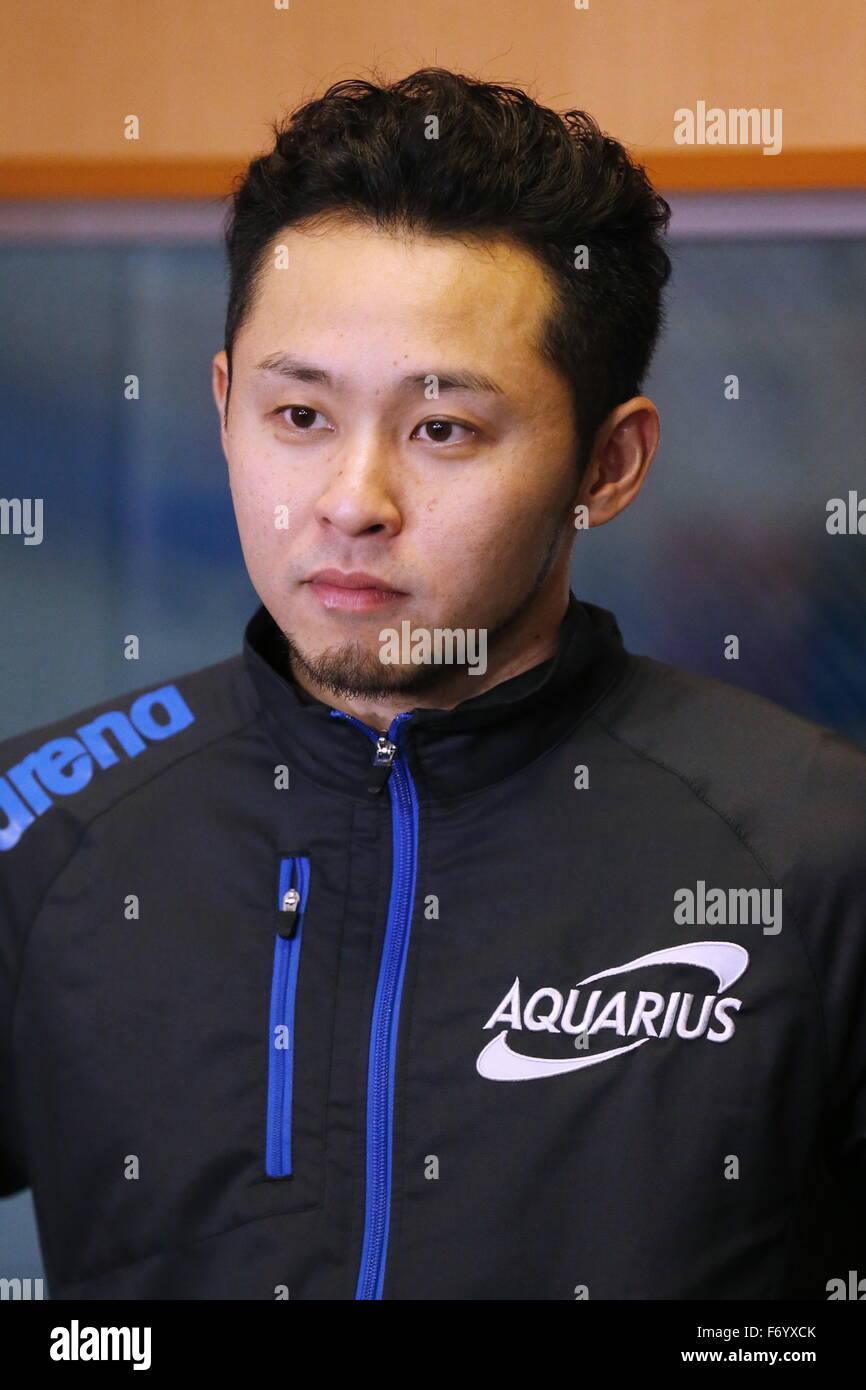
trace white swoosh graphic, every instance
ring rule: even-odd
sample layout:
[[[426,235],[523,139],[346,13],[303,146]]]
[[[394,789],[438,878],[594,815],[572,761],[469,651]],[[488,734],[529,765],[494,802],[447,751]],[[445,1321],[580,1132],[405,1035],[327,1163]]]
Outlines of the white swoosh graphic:
[[[624,964],[592,975],[578,982],[578,986],[626,972],[636,968],[660,964],[691,964],[707,969],[716,975],[720,993],[724,992],[743,974],[749,963],[748,950],[736,943],[721,941],[700,941],[661,949],[644,955]],[[627,1045],[593,1056],[572,1059],[538,1058],[515,1052],[508,1046],[506,1028],[490,1041],[481,1051],[476,1062],[477,1071],[487,1079],[509,1081],[556,1075],[579,1070],[630,1051],[651,1039],[647,1036]]]
[[[478,1072],[487,1079],[510,1081],[561,1074],[578,1070],[607,1060],[617,1055],[628,1052],[651,1040],[647,1036],[629,1044],[597,1055],[571,1059],[539,1058],[513,1052],[507,1043],[507,1028],[493,1038],[483,1049],[479,1055],[476,1064]]]
[[[710,970],[716,975],[720,992],[724,992],[743,974],[749,963],[748,951],[739,944],[723,941],[699,941],[661,949],[634,959],[620,966],[599,972],[578,982],[578,986],[625,972],[631,969],[659,964],[691,964]]]

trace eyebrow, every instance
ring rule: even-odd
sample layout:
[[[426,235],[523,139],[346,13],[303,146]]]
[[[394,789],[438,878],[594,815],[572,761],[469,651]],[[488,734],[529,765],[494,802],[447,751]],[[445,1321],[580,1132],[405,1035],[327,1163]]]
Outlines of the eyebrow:
[[[425,388],[429,375],[436,378],[440,392],[451,390],[466,390],[503,396],[506,394],[503,388],[489,376],[469,370],[452,370],[412,374],[402,377],[397,384],[397,389],[405,391],[410,388]],[[286,380],[295,380],[334,388],[345,384],[345,379],[333,375],[322,368],[289,354],[280,352],[266,357],[253,368],[255,374],[275,374]]]

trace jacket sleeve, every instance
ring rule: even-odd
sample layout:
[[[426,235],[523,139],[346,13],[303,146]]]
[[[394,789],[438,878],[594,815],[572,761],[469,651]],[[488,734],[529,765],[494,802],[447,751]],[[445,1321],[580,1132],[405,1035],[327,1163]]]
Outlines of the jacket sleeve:
[[[831,1045],[829,1091],[825,1150],[829,1167],[830,1183],[827,1278],[846,1278],[849,1270],[858,1270],[858,1279],[866,1276],[866,883],[860,873],[856,890],[844,905],[840,900],[838,917],[830,930],[838,931],[841,962],[835,988],[826,995],[827,1026],[829,1037],[838,1039],[834,1055]],[[866,865],[866,838],[858,848],[859,862]]]
[[[14,930],[9,898],[0,875],[0,1197],[10,1195],[28,1186],[16,1105],[12,1049],[13,1010],[18,978],[19,947]]]
[[[802,816],[795,842],[799,844],[798,890],[794,894],[798,921],[818,990],[826,1047],[826,1089],[822,1143],[829,1197],[826,1222],[824,1270],[827,1278],[845,1278],[853,1268],[866,1277],[866,758],[836,735],[825,735],[824,756],[813,763],[798,818]]]

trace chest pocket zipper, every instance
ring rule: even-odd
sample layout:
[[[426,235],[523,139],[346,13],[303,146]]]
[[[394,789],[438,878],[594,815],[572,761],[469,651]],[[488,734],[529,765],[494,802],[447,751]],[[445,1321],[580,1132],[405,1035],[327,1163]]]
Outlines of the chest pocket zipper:
[[[265,1169],[269,1177],[291,1177],[293,1169],[292,1140],[292,1100],[295,1042],[295,1005],[305,909],[308,895],[310,871],[309,858],[305,856],[291,856],[280,859],[277,901],[277,918],[270,1005],[269,1032],[269,1053]]]

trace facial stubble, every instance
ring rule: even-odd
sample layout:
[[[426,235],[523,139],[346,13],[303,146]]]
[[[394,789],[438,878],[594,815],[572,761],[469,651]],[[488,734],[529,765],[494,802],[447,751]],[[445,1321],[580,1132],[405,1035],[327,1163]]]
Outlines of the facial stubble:
[[[455,672],[467,672],[469,662],[451,663],[445,670],[440,664],[386,664],[381,661],[379,655],[357,639],[326,648],[317,656],[308,658],[290,632],[281,629],[286,646],[286,663],[293,676],[299,671],[316,690],[342,698],[370,701],[385,699],[397,695],[414,695],[428,693],[443,683],[443,676],[450,683]],[[557,519],[535,577],[519,600],[487,630],[488,663],[495,661],[496,646],[503,644],[533,603],[549,577],[566,536],[565,524],[572,521],[572,499],[569,495],[567,509]],[[453,631],[455,624],[447,624]]]

